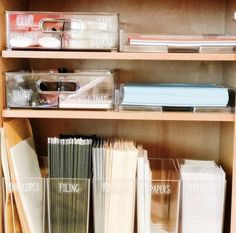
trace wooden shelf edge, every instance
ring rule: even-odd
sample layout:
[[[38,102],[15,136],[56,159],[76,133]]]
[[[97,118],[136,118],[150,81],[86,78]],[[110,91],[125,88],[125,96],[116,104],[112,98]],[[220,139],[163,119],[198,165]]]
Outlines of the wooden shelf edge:
[[[199,61],[236,61],[236,54],[210,54],[188,53],[133,53],[111,52],[89,52],[67,51],[34,51],[30,50],[26,51],[20,50],[2,50],[2,57],[7,58],[24,58],[47,59],[85,59],[108,60],[166,60]]]
[[[2,111],[2,116],[5,118],[47,118],[70,119],[99,119],[122,120],[146,120],[177,121],[207,121],[230,122],[234,122],[235,117],[233,113],[202,113],[180,112],[157,112],[135,111],[123,111],[119,112],[113,111],[89,111],[83,110],[85,111],[77,110],[38,110],[30,109],[32,110],[22,109],[23,110],[15,109],[6,109]]]

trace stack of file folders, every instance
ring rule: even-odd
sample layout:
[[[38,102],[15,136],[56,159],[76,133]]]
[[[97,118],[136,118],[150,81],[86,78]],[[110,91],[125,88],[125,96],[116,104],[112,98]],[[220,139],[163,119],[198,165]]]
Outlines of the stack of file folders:
[[[177,83],[175,84],[126,84],[122,86],[121,91],[121,105],[123,109],[130,108],[134,108],[143,109],[157,107],[188,107],[192,108],[199,107],[216,107],[218,108],[225,107],[229,104],[230,98],[230,90],[226,87],[220,87],[214,84],[199,84]]]
[[[49,196],[49,229],[50,233],[56,233],[60,232],[67,233],[88,233],[88,227],[89,211],[90,189],[91,165],[92,139],[85,139],[78,137],[67,137],[65,136],[61,138],[48,138],[49,173],[50,179],[48,184]]]

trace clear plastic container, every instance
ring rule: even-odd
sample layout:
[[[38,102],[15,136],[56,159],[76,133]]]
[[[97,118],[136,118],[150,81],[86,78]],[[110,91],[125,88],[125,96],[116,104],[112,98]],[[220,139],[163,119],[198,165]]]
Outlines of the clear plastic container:
[[[48,194],[47,198],[48,204],[48,217],[49,221],[48,223],[49,229],[49,233],[56,233],[60,232],[67,233],[88,233],[89,227],[89,220],[90,186],[90,179],[62,178],[51,178],[47,180],[47,186]]]
[[[139,175],[138,177],[137,184],[137,211],[138,233],[178,233],[179,221],[180,193],[181,187],[181,183],[178,169],[174,160],[170,159],[150,159],[149,162],[150,163],[151,175],[149,179],[145,178],[145,175],[142,179]],[[142,171],[138,171],[138,173]]]
[[[93,207],[94,215],[94,225],[95,233],[121,233],[133,233],[134,229],[135,204],[136,190],[136,180],[115,180],[109,181],[93,180],[93,201],[94,209]]]
[[[2,180],[2,187],[4,191],[3,205],[4,209],[4,224],[5,232],[20,232],[43,233],[56,233],[60,232],[67,233],[88,233],[89,227],[90,192],[90,180],[88,179],[66,178],[18,178],[16,179],[6,178]]]
[[[119,22],[118,18],[118,14],[108,13],[96,13],[62,12],[34,12],[8,11],[6,13],[7,29],[7,49],[52,49],[57,50],[61,49],[78,50],[118,50],[118,26]]]
[[[18,72],[8,72],[5,74],[6,78],[6,91],[7,107],[12,108],[55,108],[80,109],[112,109],[114,104],[114,92],[115,88],[114,81],[114,75],[110,72],[85,72],[73,73],[40,73]]]

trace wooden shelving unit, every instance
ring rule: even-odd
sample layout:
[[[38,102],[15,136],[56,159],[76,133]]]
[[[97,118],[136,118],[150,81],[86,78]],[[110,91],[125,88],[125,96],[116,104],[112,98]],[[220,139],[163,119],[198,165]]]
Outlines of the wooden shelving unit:
[[[12,118],[29,118],[31,123],[39,156],[45,156],[47,153],[46,138],[56,136],[60,134],[71,134],[78,133],[91,135],[95,134],[110,137],[115,136],[132,139],[143,145],[149,152],[150,157],[166,157],[214,160],[220,164],[227,173],[227,191],[225,224],[224,233],[236,233],[236,120],[236,114],[227,112],[223,113],[162,112],[116,111],[54,110],[12,109],[5,109],[5,88],[4,75],[0,83],[0,107],[2,111],[0,123]],[[0,74],[6,71],[28,69],[43,69],[63,67],[67,67],[72,70],[77,68],[116,69],[120,70],[120,75],[118,83],[133,82],[146,82],[150,83],[163,82],[175,82],[214,83],[236,87],[236,54],[162,53],[138,53],[104,52],[54,51],[17,51],[5,50],[5,33],[0,34],[0,44],[2,51],[2,56],[0,60]],[[119,12],[121,22],[128,32],[136,32],[170,34],[236,34],[236,22],[231,21],[233,14],[236,9],[236,0],[201,0],[197,2],[193,0],[181,0],[177,1],[169,0],[153,0],[140,2],[133,0],[123,0],[119,1],[99,0],[95,1],[79,0],[58,1],[52,0],[2,0],[0,7],[1,18],[3,19],[5,10],[56,11],[109,12]],[[6,24],[1,19],[0,24],[0,31],[4,32]]]
[[[14,110],[3,110],[1,115],[5,118],[42,118],[65,119],[98,119],[107,120],[105,119],[112,120],[134,120],[153,121],[157,120],[162,121],[197,121],[220,122],[234,122],[235,117],[233,113],[202,113],[180,112],[163,112],[129,111],[105,111],[67,110]]]
[[[211,54],[189,53],[134,53],[112,52],[89,52],[67,51],[30,51],[32,50],[25,51],[3,50],[2,53],[2,57],[7,58],[26,58],[49,59],[80,59],[103,60],[148,60],[152,61],[156,60],[167,61],[187,61],[185,60],[192,61],[236,61],[236,54]]]

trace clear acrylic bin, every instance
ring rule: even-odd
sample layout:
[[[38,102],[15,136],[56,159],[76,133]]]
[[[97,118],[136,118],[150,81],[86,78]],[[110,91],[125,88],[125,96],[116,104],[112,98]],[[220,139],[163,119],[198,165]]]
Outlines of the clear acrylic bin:
[[[212,232],[217,233],[223,233],[224,211],[225,206],[226,184],[225,174],[223,169],[215,164],[214,161],[201,161],[183,160],[179,160],[182,184],[181,193],[180,227],[180,232],[183,233],[199,233],[197,232],[206,233]]]
[[[15,232],[46,233],[57,233],[61,232],[66,233],[88,233],[89,227],[90,190],[90,180],[88,179],[66,178],[32,178],[8,179],[2,179],[2,185],[4,196],[3,200],[4,216],[4,227],[6,233]]]
[[[46,215],[45,183],[45,179],[39,178],[24,178],[14,179],[6,178],[2,180],[4,195],[3,202],[4,222],[4,226],[5,232],[22,232],[39,233],[43,233],[47,232],[46,225],[46,220],[45,213]]]
[[[95,233],[133,233],[134,227],[135,206],[136,186],[136,181],[134,180],[127,181],[118,180],[107,182],[96,180],[93,181],[93,186],[94,224]]]
[[[61,49],[61,34],[63,30],[63,21],[60,21],[63,17],[62,13],[58,12],[39,12],[17,11],[6,11],[7,33],[7,48],[10,49]],[[44,26],[42,23],[44,19],[53,20],[57,19],[60,23],[51,22]]]
[[[112,73],[100,74],[93,73],[89,74],[69,73],[40,73],[18,72],[5,72],[6,82],[6,93],[7,107],[12,108],[51,108],[86,109],[112,109],[114,104],[114,76]]]
[[[174,160],[170,159],[150,159],[151,176],[150,179],[137,179],[137,211],[138,233],[178,233],[179,217],[180,194],[181,180],[180,182],[179,172]]]
[[[84,50],[118,50],[118,27],[119,23],[118,14],[101,13],[97,14],[91,13],[85,14],[76,14],[66,15],[65,18],[67,19],[64,26],[64,30],[62,36],[62,48],[69,50],[73,49]]]
[[[67,233],[88,233],[89,225],[89,214],[90,192],[90,179],[62,178],[51,178],[47,180],[47,187],[48,215],[49,223],[48,221],[49,229],[49,233],[56,233],[60,232]]]
[[[118,14],[112,13],[91,13],[69,12],[41,12],[19,11],[6,11],[7,33],[7,49],[53,49],[57,50],[61,49],[84,50],[118,50],[118,26],[119,22],[118,18]]]

